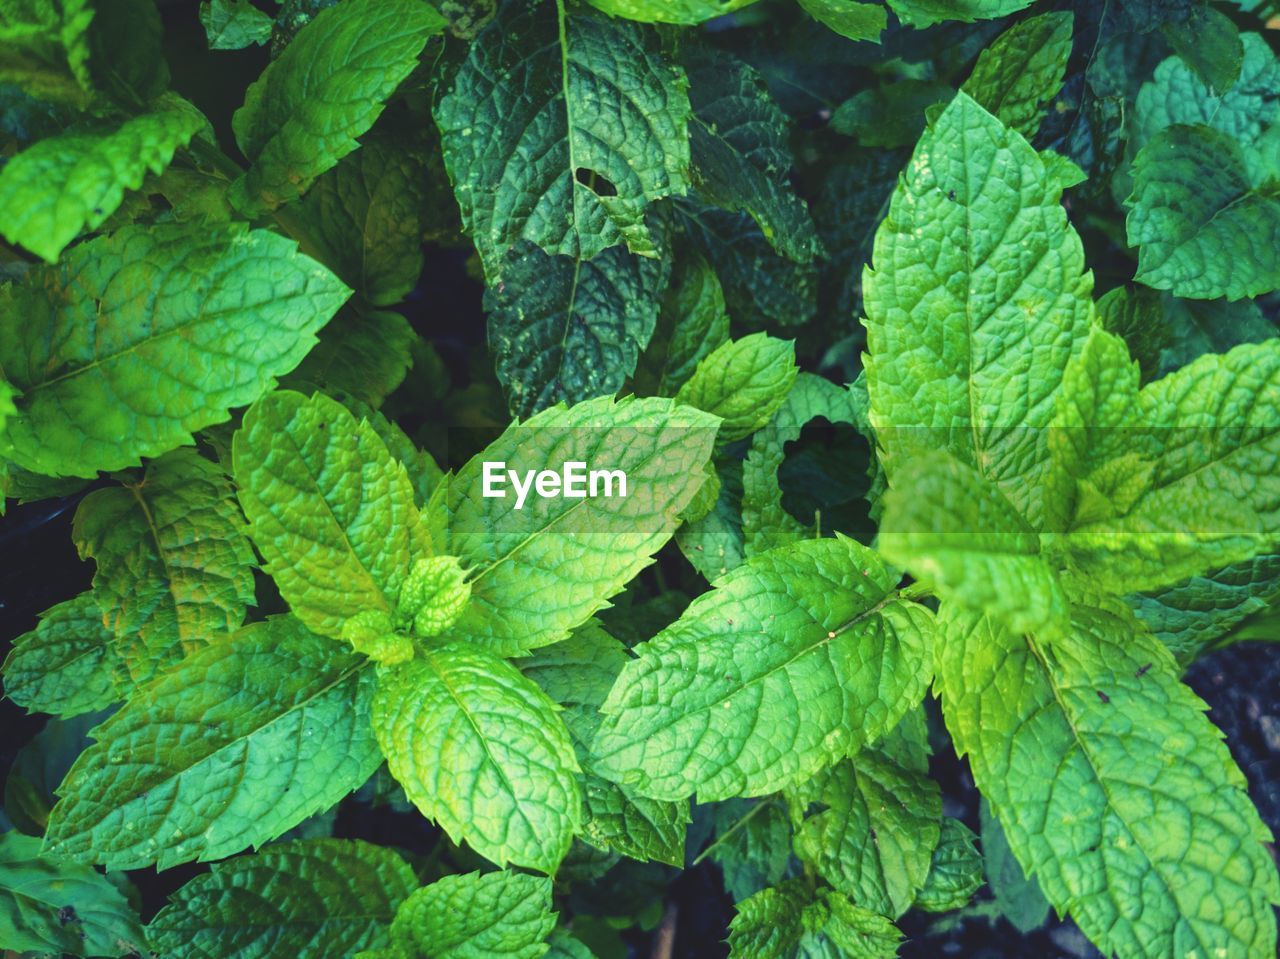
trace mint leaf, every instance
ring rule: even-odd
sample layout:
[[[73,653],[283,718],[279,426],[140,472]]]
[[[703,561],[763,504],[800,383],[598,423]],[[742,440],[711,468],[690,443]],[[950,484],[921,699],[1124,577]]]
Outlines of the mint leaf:
[[[1276,868],[1262,844],[1271,838],[1244,794],[1245,781],[1221,741],[1221,734],[1203,717],[1204,704],[1178,682],[1174,661],[1158,642],[1115,611],[1075,607],[1070,632],[1049,644],[998,628],[987,617],[951,616],[939,651],[939,682],[946,721],[959,753],[967,755],[977,783],[999,818],[1014,853],[1058,909],[1067,911],[1103,952],[1153,957],[1185,952],[1269,955],[1275,948],[1274,904],[1280,899]]]
[[[1208,87],[1211,93],[1219,93],[1230,89],[1240,76],[1243,63],[1243,44],[1236,26],[1227,15],[1205,3],[1193,5],[1188,17],[1180,21],[1167,22],[1161,28],[1170,46]]]
[[[177,148],[184,146],[207,123],[200,113],[184,101],[174,98],[157,110],[126,121],[115,129],[98,132],[66,133],[39,142],[11,159],[0,171],[0,233],[11,243],[18,244],[52,263],[68,244],[84,231],[97,229],[119,206],[126,191],[140,188],[147,173],[160,174],[168,166]]]
[[[397,954],[407,959],[537,959],[546,954],[546,940],[555,926],[556,915],[551,909],[551,880],[505,871],[481,875],[477,872],[447,876],[418,891],[402,904],[391,927],[391,938]]]
[[[459,556],[472,569],[472,602],[450,634],[501,655],[515,655],[559,641],[596,612],[644,567],[675,530],[677,518],[704,480],[703,468],[710,456],[717,420],[708,414],[661,399],[615,401],[606,397],[565,409],[556,407],[513,426],[460,469],[448,487],[449,540],[446,552]],[[503,462],[510,471],[556,469],[566,461],[585,462],[588,469],[622,470],[627,476],[628,496],[574,498],[530,496],[518,511],[508,483],[502,497],[483,497],[483,462]]]
[[[953,87],[933,80],[908,78],[887,85],[863,90],[840,105],[831,116],[831,128],[839,133],[853,137],[863,146],[898,147],[916,142],[925,125],[927,112],[936,105],[947,102],[953,95]]]
[[[1044,924],[1052,908],[1034,878],[1027,877],[1011,850],[999,820],[992,814],[986,800],[981,800],[979,806],[981,837],[986,877],[999,912],[1021,933],[1028,933]]]
[[[875,3],[860,2],[856,0],[799,0],[801,7],[814,18],[842,36],[855,41],[864,40],[879,41],[880,34],[887,28],[887,15],[883,7]]]
[[[104,623],[114,635],[113,648],[135,684],[142,684],[200,647],[220,640],[241,625],[247,606],[254,602],[253,568],[257,565],[229,482],[219,467],[192,450],[181,449],[149,463],[144,475],[119,487],[97,490],[82,500],[76,512],[72,534],[81,557],[96,561],[93,592]]]
[[[677,248],[668,286],[660,307],[656,327],[648,347],[639,360],[636,380],[651,386],[648,391],[660,396],[673,396],[692,375],[698,363],[729,338],[729,323],[723,291],[714,271],[701,255],[687,247]]]
[[[66,718],[100,710],[122,700],[126,686],[124,666],[112,645],[113,633],[103,626],[103,613],[91,591],[42,612],[37,628],[16,638],[3,666],[5,696],[30,711],[48,713]]]
[[[724,53],[700,52],[688,61],[690,92],[693,117],[689,127],[690,147],[697,193],[704,201],[730,212],[748,213],[777,252],[799,262],[809,262],[823,250],[807,208],[787,182],[793,161],[788,141],[788,119],[770,96],[762,78],[749,65]]]
[[[1130,211],[1126,221],[1128,243],[1139,248],[1138,282],[1188,298],[1236,300],[1280,288],[1280,256],[1268,242],[1259,243],[1257,238],[1280,234],[1280,197],[1270,180],[1256,188],[1252,183],[1244,154],[1233,138],[1205,125],[1173,125],[1156,134],[1139,153],[1133,163],[1133,192],[1125,201]]]
[[[404,381],[413,361],[413,348],[419,338],[403,315],[387,310],[361,312],[342,310],[319,334],[319,341],[297,368],[282,381],[285,386],[307,392],[318,386],[331,395],[346,395],[376,408]]]
[[[89,70],[90,51],[88,31],[94,16],[94,7],[90,0],[65,0],[57,5],[41,0],[7,0],[0,28],[0,82],[16,84],[36,98],[84,107],[93,95],[93,84]]]
[[[122,892],[106,877],[89,867],[41,855],[40,840],[11,831],[0,834],[0,940],[6,948],[20,951],[25,955],[34,953],[82,956],[110,956],[139,955],[146,951],[147,941],[136,915]]]
[[[509,862],[553,875],[581,824],[581,799],[573,745],[556,706],[540,689],[508,663],[480,649],[455,643],[428,648],[418,659],[380,674],[372,725],[393,774],[421,813],[439,824],[455,842],[464,842],[502,867]]]
[[[271,17],[259,10],[248,0],[206,0],[200,4],[199,18],[207,34],[209,48],[213,50],[236,50],[269,42],[271,38],[274,22]]]
[[[664,262],[636,256],[623,247],[613,247],[588,260],[548,254],[521,240],[505,262],[501,280],[486,291],[489,346],[512,413],[525,417],[561,402],[572,403],[617,392],[636,367],[638,356],[653,333],[667,276]]]
[[[387,943],[387,926],[418,883],[411,868],[392,850],[356,840],[324,839],[280,842],[256,853],[213,864],[212,871],[194,878],[179,889],[148,926],[148,940],[160,953],[217,956],[221,959],[321,959]]]
[[[523,239],[550,253],[586,260],[621,242],[637,253],[656,256],[657,249],[644,220],[651,201],[687,192],[689,148],[685,133],[690,111],[684,72],[668,61],[657,33],[628,23],[581,13],[568,14],[562,1],[531,3],[516,0],[504,4],[497,17],[475,41],[450,90],[438,101],[435,115],[466,230],[472,237],[491,284],[505,278],[504,256]]]
[[[1056,499],[1046,485],[1050,472],[1047,437],[1063,367],[1089,327],[1092,279],[1084,270],[1081,244],[1059,203],[1063,186],[1029,145],[962,91],[925,132],[876,236],[872,266],[864,275],[871,419],[891,478],[898,462],[912,453],[945,448],[998,486],[1016,509],[1038,527]]]
[[[826,889],[815,891],[807,887],[805,880],[790,880],[777,887],[767,889],[738,904],[738,913],[730,924],[729,939],[730,959],[806,959],[810,957],[847,956],[853,959],[893,959],[897,954],[900,935],[889,920],[851,902],[843,896]]]
[[[942,819],[941,835],[932,857],[930,869],[924,885],[916,898],[916,906],[928,912],[943,912],[964,907],[983,883],[983,860],[976,847],[974,833],[959,820],[945,815]]]
[[[844,537],[833,540],[810,540],[759,555],[717,581],[715,589],[695,599],[682,618],[636,650],[639,658],[627,664],[601,710],[607,716],[593,745],[594,767],[603,775],[655,798],[679,799],[696,792],[703,802],[739,795],[762,795],[812,774],[889,731],[922,696],[928,680],[932,619],[924,608],[897,601],[892,577],[873,552]]]
[[[99,470],[119,470],[192,441],[193,431],[228,419],[228,409],[252,402],[282,374],[296,366],[314,342],[314,334],[345,300],[348,290],[317,263],[298,253],[293,242],[266,231],[192,224],[126,228],[75,247],[56,265],[29,270],[23,283],[0,288],[0,368],[22,395],[0,441],[0,454],[30,471],[47,475],[94,477]]]
[[[943,21],[956,20],[969,23],[979,20],[998,18],[1020,10],[1030,5],[1029,0],[887,0],[889,6],[897,15],[904,25],[921,29]]]
[[[1130,354],[1139,365],[1142,383],[1149,382],[1162,368],[1162,355],[1171,345],[1171,340],[1182,339],[1173,333],[1173,317],[1167,316],[1160,293],[1145,287],[1117,287],[1099,299],[1095,305],[1099,323],[1106,331],[1123,338]],[[1179,366],[1211,348],[1198,349],[1173,367]],[[1175,301],[1184,307],[1199,306],[1195,301]],[[1183,311],[1190,327],[1192,314],[1189,309]]]
[[[155,865],[161,869],[186,861],[218,859],[275,838],[311,815],[334,804],[371,775],[381,760],[369,724],[373,677],[360,660],[329,640],[313,635],[292,617],[277,617],[243,628],[227,640],[204,647],[139,692],[94,733],[97,742],[81,755],[64,781],[50,819],[45,848],[55,855],[127,869]]]
[[[414,554],[418,514],[409,477],[366,420],[358,420],[339,403],[319,393],[311,398],[283,389],[265,397],[248,410],[233,442],[234,473],[251,535],[282,595],[300,620],[315,631],[338,639],[345,619],[368,610],[392,612]]]
[[[1182,367],[1206,353],[1224,353],[1243,343],[1257,343],[1280,335],[1280,327],[1264,313],[1257,301],[1247,299],[1234,301],[1182,299],[1149,291],[1160,299],[1164,319],[1168,327],[1168,338],[1160,355],[1160,373],[1169,373]]]
[[[982,52],[962,89],[1007,126],[1029,139],[1036,134],[1044,117],[1048,103],[1056,97],[1062,86],[1072,48],[1073,16],[1069,11],[1044,14],[1018,22],[1003,33]]]
[[[742,439],[764,426],[787,399],[797,375],[794,342],[781,340],[757,333],[723,344],[700,362],[692,375],[676,394],[676,402],[699,408],[722,419],[717,439],[722,445]]]
[[[380,115],[386,101],[417,64],[417,58],[430,36],[442,31],[446,23],[432,6],[419,0],[351,0],[319,12],[248,89],[244,104],[232,118],[237,145],[253,165],[231,187],[235,206],[251,214],[273,209],[303,194],[315,179],[359,146],[355,139],[365,133]]]
[[[713,19],[756,2],[756,0],[588,0],[592,5],[611,15],[644,22],[657,22],[692,25]]]
[[[803,934],[802,917],[811,895],[800,882],[794,880],[781,886],[766,889],[737,904],[737,913],[730,925],[728,941],[731,959],[787,959],[792,956]]]

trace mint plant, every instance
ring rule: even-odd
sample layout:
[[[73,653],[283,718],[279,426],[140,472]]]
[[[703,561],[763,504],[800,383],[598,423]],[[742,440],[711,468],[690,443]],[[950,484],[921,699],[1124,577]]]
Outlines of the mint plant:
[[[1273,5],[1028,3],[1024,0],[211,0],[186,10],[142,0],[0,0],[0,467],[12,574],[66,525],[83,567],[40,568],[42,602],[16,597],[3,669],[8,775],[0,821],[0,948],[7,954],[238,959],[855,958],[955,954],[958,931],[983,937],[983,954],[1050,954],[1049,926],[1073,922],[1103,955],[1131,959],[1257,959],[1275,955],[1280,881],[1257,769],[1242,770],[1184,673],[1239,641],[1275,640],[1280,590],[1280,65]]]

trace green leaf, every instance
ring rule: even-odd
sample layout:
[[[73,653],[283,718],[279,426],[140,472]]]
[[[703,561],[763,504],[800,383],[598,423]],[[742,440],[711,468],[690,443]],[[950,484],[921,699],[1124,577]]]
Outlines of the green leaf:
[[[472,602],[450,635],[473,642],[499,655],[515,655],[559,641],[596,612],[643,568],[674,532],[678,516],[703,482],[717,426],[715,417],[665,399],[615,400],[605,397],[565,409],[556,407],[511,427],[461,469],[448,486],[449,542],[443,551],[460,557],[472,569]],[[483,497],[484,462],[505,462],[509,471],[556,470],[569,461],[585,462],[588,469],[624,470],[628,495],[574,498],[530,496],[519,510],[508,484],[500,487],[503,497]]]
[[[1011,850],[999,821],[991,812],[985,800],[980,802],[980,826],[986,878],[1000,913],[1020,932],[1026,934],[1042,926],[1048,917],[1052,907],[1041,891],[1036,879],[1027,877]]]
[[[278,617],[243,628],[229,639],[203,648],[135,695],[127,705],[94,731],[97,742],[80,756],[60,788],[46,838],[46,849],[55,854],[118,868],[167,867],[188,861],[218,859],[276,837],[316,812],[328,808],[370,777],[381,760],[369,723],[373,678],[362,661],[331,641],[311,634],[291,617]]]
[[[0,23],[0,82],[16,84],[36,98],[83,108],[94,93],[89,70],[90,50],[88,32],[94,17],[94,7],[90,0],[64,0],[56,4],[43,0],[6,0],[3,19]]]
[[[756,2],[756,0],[587,0],[594,6],[610,15],[650,23],[656,22],[692,25],[716,18]]]
[[[233,202],[248,214],[273,209],[303,194],[316,178],[358,147],[357,139],[371,127],[397,86],[409,75],[429,37],[444,30],[445,20],[423,0],[349,0],[318,12],[248,89],[244,105],[235,113],[232,123],[238,147],[253,162],[248,172],[232,185]]]
[[[209,48],[213,50],[236,50],[269,42],[271,38],[274,22],[271,17],[254,7],[250,0],[206,0],[200,4],[199,16],[207,36]]]
[[[688,60],[690,99],[694,114],[688,130],[695,186],[701,199],[726,211],[748,213],[774,250],[798,262],[809,262],[823,251],[808,209],[788,183],[793,160],[789,145],[789,125],[786,115],[771,98],[762,77],[747,64],[727,54],[704,51]]]
[[[1059,202],[1063,186],[1027,142],[961,92],[923,135],[875,238],[873,264],[864,275],[871,421],[890,477],[901,458],[943,447],[997,485],[1017,510],[1038,527],[1059,499],[1046,485],[1051,475],[1047,439],[1062,371],[1090,322],[1092,278],[1084,270],[1082,247]]]
[[[1280,254],[1270,243],[1258,243],[1258,237],[1280,233],[1280,196],[1270,181],[1259,187],[1252,182],[1243,151],[1232,137],[1205,125],[1173,125],[1156,134],[1138,154],[1133,163],[1133,191],[1125,202],[1129,210],[1126,222],[1128,243],[1139,248],[1138,282],[1185,297],[1236,300],[1280,288]]]
[[[1187,19],[1163,23],[1162,30],[1170,46],[1207,86],[1211,94],[1229,90],[1240,77],[1244,54],[1242,41],[1236,26],[1226,14],[1204,3],[1193,5]]]
[[[402,314],[387,310],[377,310],[359,313],[352,310],[344,310],[319,333],[319,341],[293,373],[281,381],[287,386],[310,392],[310,388],[319,387],[331,395],[345,394],[376,408],[404,381],[413,361],[413,346],[419,338]]]
[[[1096,302],[1097,319],[1103,329],[1124,339],[1130,354],[1139,365],[1142,383],[1150,381],[1161,369],[1162,354],[1170,345],[1172,324],[1166,317],[1159,293],[1146,287],[1116,287]],[[1186,357],[1185,362],[1211,349],[1206,347]],[[1175,301],[1187,305],[1199,305],[1194,301]],[[1189,318],[1191,311],[1184,311]]]
[[[818,944],[820,951],[805,954],[821,957],[832,956],[832,959],[893,959],[897,956],[902,936],[895,926],[886,918],[828,890],[823,890],[820,902],[824,909],[811,911],[810,925],[820,916],[826,918]],[[834,951],[824,950],[823,938],[834,947]]]
[[[872,911],[898,917],[911,906],[930,872],[930,857],[939,840],[942,807],[938,786],[923,772],[906,769],[879,751],[865,750],[796,788],[790,797],[799,820],[795,841],[795,853],[836,889]],[[803,819],[806,809],[816,802],[820,811]]]
[[[387,306],[399,302],[417,285],[423,266],[422,237],[428,225],[428,185],[422,173],[427,151],[407,136],[367,136],[358,150],[342,158],[335,167],[320,176],[302,200],[298,211],[306,226],[308,252],[319,258],[373,306]]]
[[[97,89],[132,112],[168,91],[170,76],[164,45],[164,25],[158,4],[153,0],[93,0],[95,12],[89,36],[91,51],[91,72]]]
[[[387,928],[400,906],[418,886],[412,868],[393,850],[352,839],[323,839],[280,842],[256,853],[213,864],[212,871],[198,876],[181,887],[147,927],[151,946],[165,955],[215,956],[219,959],[325,959],[388,943]]]
[[[118,470],[192,441],[193,431],[227,420],[229,408],[253,402],[280,375],[294,368],[314,343],[314,334],[336,311],[349,292],[331,273],[298,252],[292,242],[268,231],[192,224],[126,228],[75,247],[56,265],[29,270],[23,283],[0,288],[0,370],[21,393],[18,417],[7,422],[0,454],[22,467],[45,475],[94,477],[98,470]]]
[[[113,882],[92,868],[41,856],[40,840],[12,831],[0,834],[0,941],[6,949],[30,953],[84,956],[110,956],[141,955],[147,951],[147,941],[133,909]]]
[[[160,109],[126,121],[114,130],[70,132],[40,141],[8,161],[0,172],[0,233],[11,243],[18,244],[53,263],[71,241],[84,231],[98,228],[118,209],[126,191],[140,188],[147,173],[160,174],[168,166],[177,148],[185,146],[206,122],[199,112],[175,97]]]
[[[920,29],[945,21],[952,20],[971,23],[977,20],[993,19],[1013,13],[1030,5],[1030,0],[888,0],[888,5],[897,15],[904,25]]]
[[[677,247],[669,283],[660,307],[656,327],[648,347],[640,358],[636,379],[652,387],[642,392],[663,396],[673,396],[693,373],[698,363],[729,338],[729,319],[720,282],[704,257],[686,246]]]
[[[940,452],[918,456],[898,463],[889,489],[881,499],[883,507],[878,544],[886,557],[933,585],[942,599],[990,616],[1015,632],[1038,632],[1050,638],[1066,630],[1068,603],[1050,566],[1042,559],[1038,535],[1005,498],[998,487],[949,454]]]
[[[840,105],[832,114],[830,126],[836,132],[853,137],[863,146],[898,147],[914,143],[925,126],[926,112],[936,104],[948,102],[953,95],[953,87],[935,80],[907,78],[886,85],[862,90]]]
[[[846,538],[807,541],[761,554],[717,581],[715,589],[695,599],[682,618],[636,650],[639,658],[627,664],[601,711],[607,716],[593,745],[594,766],[601,774],[656,798],[679,799],[696,792],[700,801],[767,793],[812,774],[889,731],[922,696],[928,680],[932,626],[927,609],[897,601],[892,577],[873,552]]]
[[[102,620],[114,636],[114,648],[134,683],[140,685],[198,648],[219,641],[242,624],[247,606],[254,602],[254,557],[230,483],[219,467],[190,449],[177,450],[149,463],[143,476],[121,486],[98,490],[84,498],[76,511],[72,534],[81,557],[96,561],[93,592]]]
[[[737,904],[737,913],[730,924],[728,940],[731,959],[787,959],[792,956],[804,931],[802,917],[812,894],[798,881],[793,880],[780,886],[766,889]]]
[[[434,111],[465,226],[473,239],[491,284],[505,278],[505,255],[523,239],[550,253],[586,260],[621,242],[637,253],[655,255],[658,250],[645,224],[645,210],[652,201],[687,192],[689,147],[685,131],[690,111],[684,72],[670,63],[657,32],[588,14],[567,15],[562,1],[533,3],[510,0],[475,42],[452,87]]]
[[[617,392],[636,367],[638,356],[653,333],[667,276],[664,262],[636,256],[623,247],[611,248],[588,260],[548,254],[522,241],[507,259],[500,282],[486,290],[489,346],[512,413],[524,417],[561,402],[572,403]]]
[[[983,883],[983,860],[975,845],[975,834],[959,820],[945,815],[942,819],[941,836],[933,854],[928,876],[916,899],[916,906],[928,912],[942,912],[961,908],[966,905]]]
[[[325,636],[339,637],[345,619],[368,610],[393,611],[414,554],[418,514],[409,477],[366,420],[357,420],[345,407],[320,393],[308,398],[290,391],[276,391],[251,406],[233,440],[234,474],[252,538],[280,592],[303,624]]]
[[[85,592],[42,613],[36,628],[14,640],[12,649],[3,664],[4,695],[29,711],[70,717],[102,709],[122,700],[126,689],[124,665],[112,645],[113,635],[103,624],[102,612],[92,592]]]
[[[688,560],[709,583],[716,580],[741,564],[746,559],[742,515],[742,466],[735,461],[717,463],[716,478],[719,482],[717,497],[709,512],[699,519],[682,523],[676,534],[677,544]]]
[[[883,7],[875,3],[859,2],[855,0],[799,0],[801,7],[814,18],[842,36],[854,41],[867,40],[878,42],[880,35],[887,27],[887,15]]]
[[[1029,139],[1036,134],[1045,115],[1048,103],[1056,97],[1062,86],[1072,48],[1073,13],[1053,12],[1019,21],[1003,33],[982,52],[962,89],[978,103],[1012,129]]]
[[[726,891],[736,900],[742,900],[781,881],[791,861],[793,831],[785,808],[771,796],[760,800],[735,799],[716,804],[713,815],[715,839],[699,857],[708,856],[721,867]]]
[[[901,936],[889,920],[852,903],[843,896],[825,889],[815,893],[801,880],[791,880],[776,887],[767,889],[738,904],[738,913],[730,924],[729,937],[730,959],[894,959]]]
[[[404,959],[538,959],[546,953],[546,940],[555,926],[556,915],[551,908],[552,880],[506,871],[485,874],[473,873],[445,877],[414,893],[400,908],[391,927],[392,942]]]
[[[374,702],[373,726],[392,773],[424,816],[438,823],[455,842],[464,842],[502,867],[509,862],[553,874],[581,824],[581,798],[573,745],[556,706],[535,684],[506,662],[478,648],[456,643],[426,649],[417,660],[382,673]]]
[[[550,949],[545,955],[545,959],[596,959],[595,954],[578,939],[563,929],[555,929],[549,941]]]
[[[723,344],[700,362],[692,375],[676,394],[676,401],[704,410],[722,418],[717,440],[723,444],[742,439],[764,426],[785,402],[797,376],[794,341],[785,341],[757,333]]]
[[[1214,728],[1203,715],[1204,704],[1179,682],[1173,660],[1158,642],[1116,611],[1075,607],[1071,632],[1050,644],[995,627],[989,618],[951,617],[939,648],[939,682],[947,725],[960,755],[967,755],[976,781],[1000,820],[1015,855],[1058,909],[1067,912],[1104,953],[1140,957],[1183,955],[1269,955],[1276,949],[1273,904],[1280,900],[1276,868],[1263,844],[1271,838],[1245,794],[1245,781]]]
[[[1249,299],[1235,301],[1182,299],[1149,291],[1163,300],[1163,315],[1168,327],[1168,341],[1160,356],[1160,373],[1168,373],[1178,369],[1207,353],[1224,353],[1243,343],[1258,343],[1280,335],[1276,321],[1266,315],[1256,301]]]

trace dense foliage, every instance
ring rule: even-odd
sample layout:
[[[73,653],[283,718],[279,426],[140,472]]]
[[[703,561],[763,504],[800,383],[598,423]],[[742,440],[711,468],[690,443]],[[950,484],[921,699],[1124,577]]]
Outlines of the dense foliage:
[[[1103,954],[1131,959],[1259,959],[1274,956],[1280,887],[1269,831],[1221,734],[1181,676],[1197,657],[1240,639],[1276,639],[1280,621],[1280,14],[1266,3],[932,0],[209,0],[196,6],[142,0],[0,0],[0,481],[12,516],[55,503],[93,580],[80,592],[76,572],[3,662],[5,697],[50,719],[13,762],[0,821],[0,949],[23,955],[323,959],[666,959],[693,915],[663,905],[707,860],[734,913],[715,934],[733,959],[877,959],[969,921],[992,921],[992,941],[1066,915]],[[930,773],[962,759],[984,801],[968,808]],[[603,470],[581,497],[570,495],[569,463]]]

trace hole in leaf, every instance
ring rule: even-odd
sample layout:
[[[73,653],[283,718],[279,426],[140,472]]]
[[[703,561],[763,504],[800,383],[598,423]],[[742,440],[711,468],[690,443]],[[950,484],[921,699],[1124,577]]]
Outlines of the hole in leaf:
[[[614,184],[602,175],[588,168],[578,168],[575,172],[575,178],[577,182],[585,186],[600,197],[612,197],[618,195],[618,191]]]

